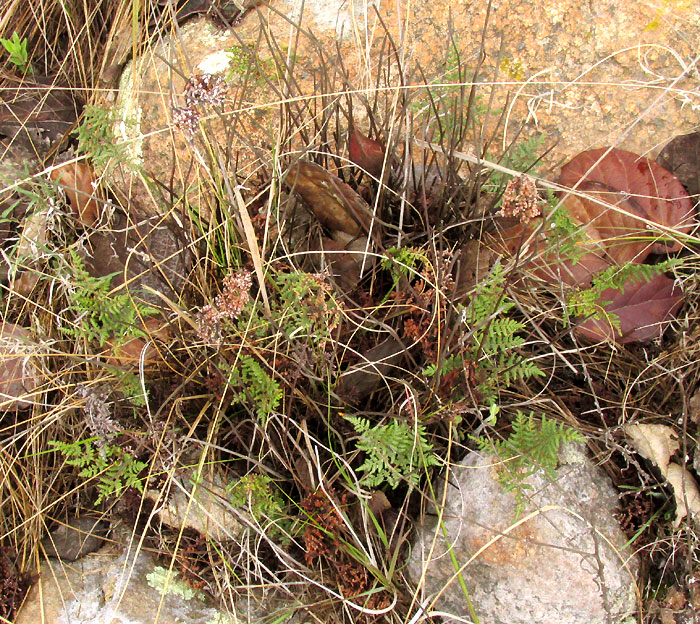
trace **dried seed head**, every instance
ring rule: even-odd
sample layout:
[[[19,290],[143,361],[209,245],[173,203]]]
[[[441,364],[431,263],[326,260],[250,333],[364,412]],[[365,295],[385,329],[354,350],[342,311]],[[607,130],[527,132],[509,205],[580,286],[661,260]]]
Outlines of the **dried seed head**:
[[[193,76],[188,80],[184,93],[185,101],[188,108],[194,108],[203,105],[215,106],[221,105],[224,101],[228,91],[228,87],[225,81],[218,75],[206,73]]]
[[[533,179],[525,175],[510,180],[507,185],[503,195],[503,199],[501,208],[497,214],[504,217],[516,217],[523,223],[528,223],[533,219],[541,216],[541,211],[535,183]]]
[[[226,319],[237,319],[250,298],[249,291],[252,285],[252,274],[246,270],[242,270],[235,273],[230,273],[224,278],[222,292],[214,300],[212,304],[202,307],[198,315],[198,329],[197,334],[199,338],[206,342],[219,342],[221,338],[221,320]]]
[[[199,123],[200,117],[198,111],[192,107],[173,107],[172,111],[173,125],[187,136],[190,137],[194,135],[199,128]]]

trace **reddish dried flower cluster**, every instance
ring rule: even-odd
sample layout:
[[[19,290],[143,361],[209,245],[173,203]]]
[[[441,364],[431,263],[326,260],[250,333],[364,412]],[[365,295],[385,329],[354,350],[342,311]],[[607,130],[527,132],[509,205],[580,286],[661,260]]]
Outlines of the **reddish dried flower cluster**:
[[[198,108],[202,106],[220,106],[224,101],[228,91],[228,86],[220,76],[206,73],[193,76],[188,80],[184,93],[186,107],[173,107],[172,114],[174,125],[187,136],[193,136],[198,129],[201,116]]]
[[[302,507],[309,516],[310,521],[307,525],[303,538],[306,550],[305,555],[305,560],[308,565],[312,564],[317,557],[332,557],[337,553],[338,543],[336,535],[344,534],[344,527],[343,520],[335,507],[324,492],[320,490],[307,496],[302,503]],[[347,501],[345,493],[341,500],[341,504],[345,505]],[[329,494],[334,494],[332,489]]]
[[[333,570],[336,584],[343,596],[351,598],[361,595],[370,589],[370,576],[366,568],[349,554],[342,544],[348,540],[348,531],[343,518],[329,496],[342,508],[348,508],[347,494],[338,497],[332,488],[326,493],[322,489],[310,494],[302,501],[302,507],[308,515],[309,519],[303,538],[306,551],[305,560],[309,566],[317,560],[328,565]],[[363,603],[370,611],[388,608],[391,602],[387,593],[382,591],[363,598]],[[371,624],[379,620],[380,616],[364,614],[356,621],[361,624]]]
[[[222,292],[214,299],[213,303],[203,307],[198,316],[198,337],[206,342],[217,342],[220,337],[220,321],[227,319],[231,320],[238,318],[250,298],[249,292],[252,285],[252,274],[246,270],[242,270],[235,273],[230,273],[224,278]]]
[[[539,200],[535,183],[533,179],[522,174],[520,177],[514,178],[509,181],[504,192],[502,204],[501,208],[497,214],[504,217],[514,217],[519,219],[521,223],[527,224],[532,220],[542,215]]]

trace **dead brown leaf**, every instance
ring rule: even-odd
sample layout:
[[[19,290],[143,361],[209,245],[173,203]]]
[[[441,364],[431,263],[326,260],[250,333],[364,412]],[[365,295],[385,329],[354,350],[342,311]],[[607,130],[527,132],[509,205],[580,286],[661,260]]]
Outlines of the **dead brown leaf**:
[[[299,160],[288,169],[285,180],[290,189],[299,194],[305,203],[323,225],[333,231],[343,232],[353,237],[359,236],[368,230],[371,217],[371,211],[369,206],[351,187],[322,167],[309,161]]]
[[[365,399],[381,382],[383,377],[390,373],[400,364],[405,350],[402,344],[396,338],[388,338],[363,354],[359,362],[341,375],[336,391],[342,396],[352,401]]]
[[[85,259],[86,267],[91,275],[99,277],[117,273],[110,284],[114,288],[126,283],[126,289],[135,300],[156,307],[163,307],[163,299],[154,293],[159,293],[177,302],[192,260],[183,234],[177,225],[160,217],[140,218],[135,213],[129,218],[122,214],[116,214],[110,230],[93,232],[89,240],[89,253]]]
[[[669,464],[666,476],[673,489],[674,498],[676,503],[676,514],[673,525],[677,528],[683,519],[689,514],[693,520],[700,525],[700,491],[696,482],[692,474],[686,469],[673,462]]]
[[[624,426],[624,432],[629,437],[633,446],[638,453],[658,467],[662,474],[666,475],[668,466],[671,458],[680,447],[677,433],[669,426],[660,424],[635,423]]]
[[[608,317],[587,319],[576,326],[577,333],[592,341],[613,340],[621,344],[649,341],[660,337],[668,322],[672,320],[683,302],[683,293],[672,279],[660,274],[645,282],[636,280],[629,281],[621,290],[607,289],[600,294],[600,301],[610,302],[605,309],[606,314],[616,315],[619,326],[619,330]]]
[[[628,151],[615,148],[601,148],[582,152],[562,167],[559,184],[585,192],[589,197],[599,199],[618,209],[593,204],[588,198],[579,199],[585,211],[579,218],[584,226],[587,222],[601,234],[599,241],[612,241],[613,245],[605,247],[615,263],[620,261],[621,248],[630,241],[619,241],[618,236],[627,232],[636,232],[637,236],[644,235],[646,227],[636,216],[687,233],[695,222],[693,204],[680,181],[670,172],[656,162]],[[649,252],[660,253],[678,251],[681,247],[677,241],[655,241]],[[568,208],[573,215],[577,209]],[[598,237],[588,235],[593,241]],[[626,214],[619,213],[621,208]]]
[[[360,132],[356,127],[352,126],[349,135],[349,144],[348,146],[350,158],[356,165],[377,179],[381,178],[385,157],[385,149],[382,143],[376,140],[372,140]]]
[[[27,141],[33,145],[37,153],[43,156],[61,139],[68,133],[77,121],[79,107],[69,90],[57,84],[49,77],[36,76],[32,79],[25,79],[17,85],[0,90],[0,134],[19,140]]]
[[[112,339],[108,339],[101,355],[106,360],[115,365],[132,370],[137,370],[141,366],[142,352],[144,365],[146,369],[152,368],[163,362],[162,354],[159,348],[152,343],[155,338],[166,343],[172,338],[169,328],[158,318],[149,318],[144,321],[142,329],[147,336],[133,338],[122,344],[117,343]],[[145,354],[143,351],[146,346]]]

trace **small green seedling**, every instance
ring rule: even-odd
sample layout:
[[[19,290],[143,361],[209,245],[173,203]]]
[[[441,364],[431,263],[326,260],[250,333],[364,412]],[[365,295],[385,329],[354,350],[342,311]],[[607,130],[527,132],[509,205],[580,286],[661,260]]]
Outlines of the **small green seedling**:
[[[19,36],[15,30],[12,36],[10,39],[0,38],[0,42],[10,56],[9,61],[24,73],[31,73],[31,67],[28,61],[28,56],[27,45],[28,41],[26,37],[20,40]]]

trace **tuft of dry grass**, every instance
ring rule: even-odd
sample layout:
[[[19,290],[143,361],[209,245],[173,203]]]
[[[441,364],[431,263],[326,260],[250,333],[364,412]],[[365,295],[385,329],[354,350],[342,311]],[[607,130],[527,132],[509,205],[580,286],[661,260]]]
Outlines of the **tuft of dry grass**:
[[[544,376],[493,384],[498,425],[489,428],[483,374],[504,376],[508,370],[482,366],[489,355],[469,348],[484,326],[464,329],[463,314],[489,281],[496,258],[485,244],[510,174],[527,171],[542,192],[549,182],[537,170],[551,144],[533,144],[497,99],[504,42],[491,74],[463,58],[456,40],[446,42],[444,70],[407,60],[392,30],[382,22],[358,84],[342,56],[299,27],[289,45],[269,40],[271,71],[248,75],[234,102],[239,113],[257,89],[268,88],[280,120],[253,174],[232,176],[233,140],[249,131],[239,117],[212,107],[189,157],[201,166],[211,218],[183,209],[174,188],[154,187],[177,231],[171,251],[160,255],[135,244],[150,260],[130,273],[124,268],[106,298],[135,297],[133,286],[152,270],[167,275],[171,289],[147,295],[156,312],[133,318],[127,344],[101,343],[60,330],[85,320],[74,310],[76,261],[71,251],[89,255],[97,235],[119,235],[111,212],[133,226],[139,218],[102,176],[91,194],[107,216],[94,226],[82,227],[66,199],[48,182],[58,157],[77,147],[73,133],[84,105],[100,104],[129,55],[150,53],[180,20],[164,3],[93,0],[39,5],[11,2],[0,19],[0,33],[20,32],[28,38],[34,75],[21,77],[7,61],[1,70],[0,88],[39,109],[60,93],[76,105],[28,184],[29,207],[17,219],[51,209],[35,258],[14,258],[12,268],[31,278],[25,283],[2,282],[3,319],[32,329],[41,381],[28,397],[30,409],[4,413],[0,434],[0,576],[24,579],[38,572],[43,555],[38,543],[61,517],[93,507],[104,473],[87,479],[50,442],[74,443],[101,436],[147,465],[127,489],[115,489],[99,508],[105,518],[127,518],[137,544],[154,549],[189,582],[231,612],[242,605],[293,604],[324,622],[422,622],[415,587],[402,571],[414,522],[422,509],[440,500],[427,484],[434,474],[418,465],[420,488],[405,478],[397,489],[365,487],[357,433],[343,415],[367,417],[377,427],[394,421],[425,426],[434,449],[447,462],[459,461],[473,446],[470,433],[505,437],[517,411],[542,412],[584,434],[590,453],[622,490],[620,519],[647,565],[640,583],[648,600],[662,600],[672,585],[689,592],[688,578],[697,568],[697,530],[689,519],[676,531],[671,526],[672,504],[663,483],[625,445],[621,427],[628,422],[667,422],[682,436],[684,457],[696,452],[698,376],[697,232],[683,238],[682,265],[673,270],[686,292],[684,307],[661,341],[621,348],[583,343],[567,324],[565,294],[527,273],[527,256],[504,260],[503,297],[514,303],[509,316],[522,324],[519,357],[540,367]],[[221,542],[184,526],[162,525],[153,513],[153,490],[166,494],[181,481],[235,484],[248,476],[265,476],[264,500],[250,496],[244,504],[222,503],[242,529]],[[375,218],[360,247],[332,239],[286,182],[285,173],[303,158],[327,169],[368,206]],[[387,149],[381,175],[372,177],[351,163],[347,135],[354,124]],[[300,39],[319,52],[313,93],[303,93],[294,67]],[[228,146],[205,140],[215,123],[231,125]],[[169,272],[169,261],[185,248],[190,269]],[[362,383],[342,384],[343,373],[363,365]],[[0,604],[0,616],[10,619],[17,602]],[[351,288],[333,273],[336,265],[351,275]],[[345,265],[319,261],[321,248]],[[6,240],[3,254],[12,259],[13,240]],[[496,308],[483,321],[487,327],[499,315]],[[67,158],[91,163],[90,153]],[[492,33],[487,19],[481,46]],[[196,504],[195,487],[185,494]]]

